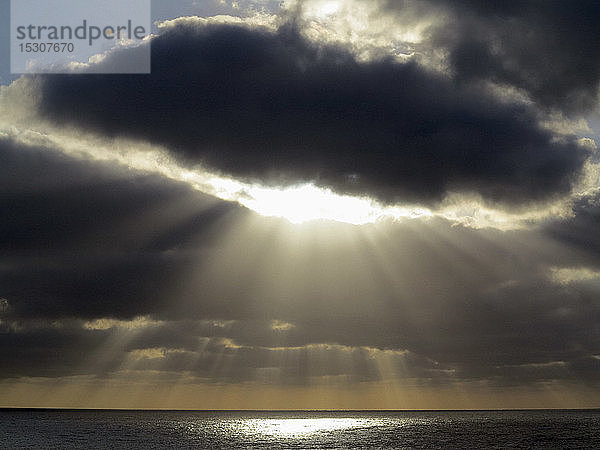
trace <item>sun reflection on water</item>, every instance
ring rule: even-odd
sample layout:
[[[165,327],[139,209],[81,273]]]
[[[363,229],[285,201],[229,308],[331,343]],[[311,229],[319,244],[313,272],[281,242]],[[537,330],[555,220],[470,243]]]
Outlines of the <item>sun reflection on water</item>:
[[[260,419],[249,419],[245,421],[240,431],[246,434],[280,437],[307,436],[315,433],[337,431],[373,426],[377,425],[377,419],[343,418],[295,418],[273,419]]]

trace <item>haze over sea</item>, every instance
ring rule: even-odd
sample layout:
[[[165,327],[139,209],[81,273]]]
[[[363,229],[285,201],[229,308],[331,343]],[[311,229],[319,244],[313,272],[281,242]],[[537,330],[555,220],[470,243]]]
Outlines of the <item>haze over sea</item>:
[[[4,449],[33,448],[79,448],[84,449],[103,448],[209,448],[213,449],[252,448],[310,449],[321,448],[380,448],[385,449],[428,448],[600,448],[600,410],[512,410],[490,411],[178,411],[4,409],[0,411],[0,447]]]

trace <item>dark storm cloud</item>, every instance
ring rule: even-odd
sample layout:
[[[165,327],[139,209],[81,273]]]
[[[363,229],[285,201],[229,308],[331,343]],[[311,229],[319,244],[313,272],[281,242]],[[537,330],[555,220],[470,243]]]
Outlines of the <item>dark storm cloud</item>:
[[[4,324],[0,324],[0,357],[3,362],[0,368],[0,377],[4,378],[19,377],[55,377],[88,374],[90,367],[86,367],[85,363],[89,358],[105,341],[106,333],[98,331],[83,333],[81,329],[73,326],[54,328],[48,325],[25,331],[15,331],[8,328]]]
[[[572,217],[561,220],[555,220],[551,221],[545,225],[544,231],[555,239],[568,245],[580,250],[581,254],[579,261],[580,265],[590,265],[594,267],[600,267],[600,192],[595,194],[582,196],[574,201]]]
[[[455,84],[412,63],[401,64],[388,60],[360,64],[342,48],[326,47],[305,41],[292,26],[283,26],[276,32],[253,30],[240,26],[187,24],[168,29],[152,41],[152,74],[147,76],[107,75],[55,75],[42,78],[42,114],[56,123],[80,125],[110,136],[127,135],[163,144],[188,161],[200,161],[210,167],[236,176],[280,185],[310,180],[344,193],[372,195],[386,201],[413,201],[431,204],[442,199],[449,190],[479,192],[487,201],[518,205],[568,192],[588,154],[569,137],[559,140],[538,126],[535,108],[498,101],[483,91]],[[127,57],[128,49],[112,58]]]
[[[451,14],[441,25],[430,28],[431,46],[446,49],[449,53],[448,61],[453,69],[455,78],[458,82],[489,81],[509,85],[523,90],[540,106],[558,108],[568,113],[578,113],[588,111],[597,105],[600,76],[600,34],[596,31],[600,18],[600,4],[593,0],[515,0],[511,1],[445,0],[428,0],[429,9],[421,3],[420,12],[425,16],[445,11]],[[407,4],[388,0],[384,2],[386,12],[394,11],[402,15]]]
[[[216,227],[226,228],[230,214],[238,215],[243,209],[207,196],[178,183],[132,171],[114,164],[93,163],[66,157],[53,149],[18,145],[7,138],[0,141],[0,209],[3,219],[0,223],[0,297],[9,300],[11,317],[57,318],[66,317],[131,317],[164,309],[169,302],[169,288],[192,264],[203,247],[210,247]]]
[[[0,225],[0,245],[5,252],[33,250],[41,252],[49,248],[78,248],[85,247],[86,251],[93,251],[95,247],[117,249],[140,246],[149,249],[169,249],[169,239],[182,240],[189,238],[194,224],[201,225],[203,221],[210,222],[233,206],[196,192],[183,185],[163,180],[156,176],[135,174],[123,168],[76,160],[47,149],[16,146],[9,140],[0,140],[0,173],[2,189],[0,193],[0,209],[4,215]],[[172,224],[168,236],[161,236],[159,228],[161,224],[170,222],[168,217],[161,217],[160,224],[125,231],[118,229],[133,219],[149,211],[159,216],[167,215],[178,208],[184,222]]]
[[[120,328],[118,324],[106,329],[90,329],[73,320],[60,322],[24,321],[0,325],[0,355],[5,363],[0,370],[0,378],[28,376],[35,377],[55,377],[79,375],[105,376],[123,369],[137,371],[141,375],[148,370],[169,373],[173,376],[186,374],[212,382],[231,382],[258,381],[282,385],[306,384],[318,378],[342,376],[348,382],[372,381],[382,379],[376,356],[383,353],[373,349],[332,345],[319,345],[295,347],[232,346],[231,340],[207,335],[207,321],[183,321],[151,323],[137,329]],[[387,354],[387,368],[397,369],[399,378],[439,376],[441,366],[426,358],[406,352]],[[269,329],[268,323],[253,322],[255,332]]]
[[[597,321],[600,317],[599,288],[597,283],[572,283],[562,285],[542,277],[516,281],[475,293],[463,300],[457,299],[454,306],[444,305],[440,307],[439,332],[430,334],[412,335],[414,352],[426,354],[437,361],[456,367],[459,377],[474,378],[486,377],[499,378],[504,382],[531,379],[576,377],[573,370],[578,360],[591,358],[600,352],[600,328]],[[530,377],[522,377],[522,371],[530,371]],[[556,372],[560,369],[561,376]]]

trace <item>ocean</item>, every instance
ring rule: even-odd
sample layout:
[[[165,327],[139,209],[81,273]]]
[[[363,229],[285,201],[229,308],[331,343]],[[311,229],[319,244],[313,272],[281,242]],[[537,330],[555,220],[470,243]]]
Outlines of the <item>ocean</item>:
[[[363,448],[385,449],[522,448],[600,448],[600,410],[436,411],[170,411],[2,409],[0,413],[0,449],[38,448],[91,449],[124,448],[129,449],[197,448],[202,449],[340,449]]]

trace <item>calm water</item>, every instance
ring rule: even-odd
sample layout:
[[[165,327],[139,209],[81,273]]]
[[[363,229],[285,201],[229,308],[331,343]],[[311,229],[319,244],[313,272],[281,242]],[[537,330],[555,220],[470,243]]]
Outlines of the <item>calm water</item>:
[[[208,449],[257,448],[385,448],[600,448],[600,410],[575,411],[570,410],[429,412],[306,412],[219,412],[145,411],[49,410],[0,410],[0,448],[12,449],[23,448],[128,448],[204,448]]]

